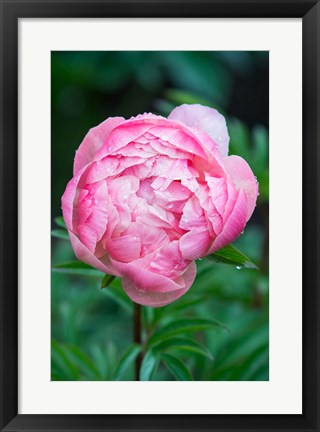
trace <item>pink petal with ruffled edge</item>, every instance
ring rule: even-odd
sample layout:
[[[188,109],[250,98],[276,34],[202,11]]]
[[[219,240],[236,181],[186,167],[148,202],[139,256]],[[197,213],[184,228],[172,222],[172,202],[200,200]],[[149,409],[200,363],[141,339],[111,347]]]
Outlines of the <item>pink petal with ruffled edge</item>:
[[[96,245],[97,241],[97,236],[96,231],[89,226],[90,225],[82,224],[84,225],[79,225],[78,228],[79,238],[81,242],[82,243],[87,247],[90,252],[94,254],[95,252]]]
[[[247,206],[246,194],[242,188],[239,193],[232,212],[224,226],[221,234],[216,237],[212,246],[209,251],[210,254],[222,248],[232,242],[240,235],[246,224]]]
[[[123,234],[124,236],[128,235],[132,235],[137,236],[140,238],[142,246],[141,252],[141,256],[145,256],[147,254],[151,253],[160,247],[168,243],[169,242],[169,238],[163,230],[137,223],[138,222],[132,222],[129,226],[127,230]]]
[[[106,226],[108,218],[107,201],[107,188],[106,181],[102,180],[102,181],[93,185],[87,185],[85,190],[84,188],[79,195],[77,210],[79,217],[79,225],[88,225],[95,233],[96,242],[100,240],[106,230]],[[83,196],[85,195],[81,193],[87,190],[88,192],[84,199],[80,200],[81,195]]]
[[[115,269],[109,259],[105,255],[103,264],[83,243],[82,244],[76,235],[69,231],[69,234],[73,249],[77,258],[82,261],[103,272],[107,274],[112,274],[116,276],[121,276],[120,272]]]
[[[188,260],[195,260],[204,256],[207,254],[211,244],[213,240],[209,233],[208,228],[196,228],[183,235],[180,239],[180,247],[183,257]]]
[[[206,220],[203,209],[200,205],[199,201],[196,196],[192,196],[186,203],[183,209],[183,213],[180,220],[179,225],[182,229],[188,231],[195,228],[204,227],[207,225]]]
[[[182,275],[178,275],[174,280],[163,275],[146,269],[146,265],[148,265],[148,260],[145,258],[128,263],[123,263],[109,258],[114,268],[124,277],[131,280],[138,290],[145,292],[156,292],[161,293],[173,291],[185,288],[185,284]]]
[[[128,145],[142,135],[148,132],[153,123],[150,123],[150,121],[142,121],[126,121],[114,128],[102,146],[95,155],[93,159],[98,160],[110,155],[115,154],[121,154],[121,149]]]
[[[191,127],[197,128],[207,133],[214,141],[218,146],[221,156],[228,156],[229,136],[225,119],[217,110],[198,104],[192,104],[190,105],[184,104],[175,108],[174,108],[168,117],[168,119],[177,120],[182,122],[188,126]]]
[[[125,121],[124,117],[111,117],[106,120],[100,124],[93,128],[89,130],[76,153],[74,161],[74,176],[82,168],[92,161],[96,155],[97,151],[101,148],[104,143],[113,129]]]
[[[162,140],[163,142],[168,141],[170,145],[178,148],[179,149],[194,155],[197,155],[202,158],[206,160],[209,156],[206,152],[201,143],[188,127],[182,123],[178,121],[174,121],[166,120],[165,122],[163,121],[157,125],[150,128],[150,132],[156,137]]]
[[[138,290],[136,286],[133,281],[125,277],[122,280],[122,285],[128,296],[135,302],[142,305],[154,307],[159,307],[164,306],[173,302],[179,298],[187,292],[193,283],[195,278],[197,269],[195,263],[191,262],[185,271],[182,276],[184,281],[184,287],[182,288],[167,292],[145,292]]]
[[[133,176],[127,175],[125,176],[118,177],[110,181],[109,185],[108,183],[109,194],[113,201],[113,202],[121,204],[129,199],[130,195],[137,192],[140,183],[138,178]]]
[[[141,241],[139,237],[135,235],[126,235],[114,239],[110,239],[106,244],[106,247],[112,258],[118,261],[125,262],[131,262],[140,258],[141,248]]]
[[[223,177],[218,178],[214,177],[206,176],[206,180],[209,190],[209,194],[215,207],[221,216],[223,215],[228,197],[227,180]]]
[[[86,172],[86,167],[83,167],[79,172],[77,176],[73,177],[68,183],[64,193],[63,194],[61,199],[62,207],[62,211],[64,220],[68,229],[73,230],[73,212],[74,208],[73,208],[76,195],[78,186],[82,179],[82,174]]]
[[[224,159],[224,163],[226,170],[230,177],[237,191],[240,189],[244,190],[247,200],[247,206],[246,221],[249,220],[255,208],[258,194],[258,186],[257,181],[249,165],[245,160],[238,156],[230,156]]]
[[[175,240],[157,250],[154,256],[151,256],[150,261],[148,268],[152,271],[167,277],[177,282],[177,278],[180,278],[183,273],[187,267],[190,263],[190,260],[185,259],[182,255],[180,248],[179,241]],[[149,256],[146,256],[146,261],[148,261]]]

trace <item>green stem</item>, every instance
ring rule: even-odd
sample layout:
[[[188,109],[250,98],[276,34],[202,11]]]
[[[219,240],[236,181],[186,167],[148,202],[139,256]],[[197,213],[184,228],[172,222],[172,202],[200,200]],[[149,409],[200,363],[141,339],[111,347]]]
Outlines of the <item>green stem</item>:
[[[142,306],[136,303],[134,303],[134,313],[133,311],[134,317],[134,343],[141,344],[142,342],[141,333],[142,323],[141,319],[142,311]],[[140,380],[140,372],[142,360],[142,354],[141,352],[136,359],[135,364],[135,380],[138,381]]]

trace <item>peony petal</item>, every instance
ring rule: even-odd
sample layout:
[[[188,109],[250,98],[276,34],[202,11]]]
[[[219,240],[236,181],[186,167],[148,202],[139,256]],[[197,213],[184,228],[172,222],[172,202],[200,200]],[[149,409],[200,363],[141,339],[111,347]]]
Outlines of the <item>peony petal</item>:
[[[90,252],[94,253],[95,251],[97,240],[97,234],[96,232],[90,225],[86,224],[82,224],[78,226],[79,238],[81,242],[82,243],[87,247]]]
[[[214,177],[206,176],[206,180],[209,190],[209,195],[211,198],[215,207],[221,216],[223,215],[228,197],[227,180],[223,177],[218,177],[220,178]]]
[[[79,171],[78,175],[72,178],[68,183],[64,193],[61,198],[62,206],[62,211],[63,215],[67,228],[73,231],[74,230],[73,225],[73,218],[74,204],[77,193],[78,186],[82,181],[82,175],[86,173],[86,166]]]
[[[150,270],[174,280],[181,275],[189,264],[189,261],[184,258],[181,253],[178,240],[169,243],[157,250],[155,256],[151,257],[150,264],[148,267]],[[146,261],[148,258],[146,256]]]
[[[108,219],[106,228],[106,232],[104,234],[102,238],[102,244],[105,244],[105,242],[108,238],[115,237],[114,231],[120,224],[120,218],[119,213],[115,206],[113,204],[109,196],[106,197],[106,202],[105,206],[107,213]]]
[[[152,181],[151,177],[146,179],[140,180],[140,183],[139,188],[137,192],[137,196],[144,199],[149,205],[153,205],[155,203],[156,199],[154,190],[151,186]]]
[[[118,221],[116,226],[114,227],[113,232],[113,237],[119,237],[121,233],[127,229],[130,224],[132,220],[132,216],[130,207],[129,206],[125,204],[121,205],[119,204],[115,204],[114,208],[116,209],[118,216]]]
[[[167,179],[178,180],[186,178],[191,178],[198,177],[199,175],[198,171],[192,166],[192,162],[187,159],[172,159],[166,156],[161,156],[156,159],[151,172],[153,176],[159,176],[163,177]]]
[[[93,185],[88,185],[87,189],[83,189],[79,195],[78,203],[78,207],[79,225],[87,225],[95,232],[96,236],[96,241],[99,241],[105,232],[108,219],[107,202],[107,188],[106,181],[102,181]],[[81,193],[86,190],[89,193],[85,195]],[[80,201],[81,195],[83,199]],[[87,244],[85,240],[83,244]],[[87,245],[90,250],[92,249]],[[80,227],[79,232],[80,234]]]
[[[117,261],[110,257],[111,262],[113,266],[122,276],[127,278],[131,280],[136,287],[141,291],[148,292],[163,292],[176,291],[174,290],[185,288],[184,279],[181,278],[181,275],[174,280],[171,279],[165,276],[146,269],[147,260],[145,258],[135,261],[129,263],[125,263]]]
[[[61,200],[62,204],[62,212],[65,223],[68,229],[72,230],[73,228],[73,222],[72,224],[73,216],[73,208],[74,200],[76,192],[77,185],[75,184],[74,179],[73,179],[68,182],[68,183],[64,193]]]
[[[162,141],[162,140],[158,138],[151,141],[150,144],[151,148],[156,152],[154,153],[168,156],[172,159],[182,159],[186,158],[193,159],[193,155],[185,152],[184,150],[181,150],[177,148],[169,142],[167,141]]]
[[[100,259],[96,258],[96,256],[82,243],[80,241],[76,235],[69,231],[69,234],[73,249],[77,258],[82,261],[103,272],[103,273],[110,274],[117,276],[122,276],[112,265],[109,259],[105,255],[103,264]]]
[[[247,205],[246,220],[249,220],[255,208],[258,194],[258,186],[257,181],[250,167],[246,161],[242,158],[238,156],[229,156],[224,159],[224,164],[227,171],[237,191],[241,189],[245,192],[247,200]]]
[[[145,112],[144,114],[139,114],[136,116],[130,118],[130,120],[128,120],[128,123],[139,120],[147,120],[156,122],[158,120],[166,120],[166,118],[162,116],[153,114],[153,113],[148,112],[150,113]]]
[[[196,274],[196,266],[194,262],[191,262],[185,271],[183,275],[184,284],[184,288],[177,289],[173,291],[165,292],[145,292],[138,290],[136,286],[133,281],[125,277],[122,280],[122,285],[128,296],[135,302],[142,305],[154,307],[159,307],[164,306],[171,303],[179,298],[187,292],[191,286],[194,281]]]
[[[225,224],[232,212],[233,212],[234,206],[238,197],[238,193],[236,190],[234,185],[230,179],[227,179],[227,199],[223,215],[223,223]]]
[[[130,121],[128,120],[113,129],[109,135],[107,140],[95,155],[95,160],[98,160],[112,154],[121,154],[120,150],[137,139],[140,136],[144,134],[149,130],[152,125],[149,121]]]
[[[180,247],[182,255],[185,259],[191,260],[195,260],[204,256],[207,254],[213,240],[209,233],[208,229],[204,228],[196,228],[183,235],[180,239]]]
[[[154,162],[154,158],[149,158],[151,159],[146,159],[143,163],[137,164],[128,168],[127,168],[123,171],[123,175],[130,175],[138,178],[141,180],[149,178],[151,174],[152,167]]]
[[[125,146],[120,148],[113,153],[111,154],[118,156],[127,158],[134,157],[138,157],[144,159],[144,160],[148,158],[152,157],[156,155],[156,152],[151,148],[149,144],[143,144],[139,143],[138,144],[136,140],[135,141],[125,145]]]
[[[210,254],[218,250],[232,242],[240,235],[246,225],[247,205],[246,195],[243,189],[240,189],[239,193],[232,212],[225,224],[223,230],[220,235],[217,236],[212,246],[209,251]]]
[[[115,127],[119,125],[125,121],[125,119],[121,117],[111,117],[106,120],[97,126],[89,130],[76,153],[74,163],[74,175],[81,169],[89,163],[94,160],[97,152],[102,146],[108,137],[110,133]]]
[[[228,156],[229,136],[225,119],[217,110],[198,104],[184,104],[173,109],[173,110],[168,117],[168,119],[181,121],[188,126],[200,129],[210,136],[218,146],[221,156]]]
[[[201,144],[201,143],[188,127],[186,129],[185,125],[180,122],[168,122],[168,120],[165,124],[161,124],[150,128],[150,132],[156,137],[160,139],[164,142],[168,141],[170,145],[189,153],[193,155],[197,155],[204,159],[208,159],[208,155],[206,151]]]
[[[90,183],[94,183],[102,180],[114,175],[119,166],[119,162],[118,158],[114,157],[108,157],[103,159],[92,163],[87,178],[87,182]]]
[[[127,230],[122,235],[133,235],[138,236],[141,240],[142,245],[141,256],[144,256],[151,253],[160,247],[169,242],[169,238],[164,231],[155,227],[146,226],[145,224],[140,224],[136,222],[132,222],[129,226]]]
[[[174,214],[166,210],[155,203],[152,205],[148,205],[145,199],[140,199],[137,203],[135,210],[135,218],[136,222],[149,226],[153,227],[171,229],[175,227],[178,227],[176,218],[175,218]]]
[[[108,156],[91,164],[90,170],[89,170],[86,181],[89,183],[94,183],[112,176],[115,176],[120,174],[125,170],[133,166],[136,166],[145,162],[145,160],[139,157],[120,157]]]
[[[154,190],[155,195],[157,204],[169,211],[178,213],[182,213],[184,207],[186,202],[190,198],[191,194],[190,190],[182,185],[179,181],[172,181],[168,187],[164,190]]]
[[[183,229],[188,231],[192,229],[206,226],[206,220],[203,209],[200,204],[196,196],[192,196],[187,202],[184,207],[182,216],[180,220],[179,226]]]
[[[114,259],[121,262],[130,262],[136,260],[140,258],[141,248],[141,241],[139,237],[135,235],[127,235],[120,237],[107,241],[106,248],[112,257]]]
[[[130,195],[136,192],[139,188],[139,179],[133,176],[127,175],[126,176],[118,177],[110,181],[109,186],[109,193],[113,201],[116,203],[122,204],[123,202],[128,200]]]

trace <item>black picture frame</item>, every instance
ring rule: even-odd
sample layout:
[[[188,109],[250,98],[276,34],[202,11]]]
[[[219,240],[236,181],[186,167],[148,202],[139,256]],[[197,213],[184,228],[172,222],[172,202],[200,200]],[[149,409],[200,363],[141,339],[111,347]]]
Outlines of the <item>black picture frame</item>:
[[[1,141],[0,145],[1,177],[0,188],[1,233],[0,266],[1,288],[1,321],[0,336],[1,366],[0,425],[1,431],[175,431],[310,431],[319,431],[319,354],[320,350],[319,335],[319,222],[319,137],[320,99],[319,95],[320,59],[320,3],[314,0],[206,0],[191,1],[185,0],[163,1],[143,0],[99,0],[36,1],[24,0],[1,0]],[[18,231],[18,19],[29,18],[136,17],[166,17],[281,18],[302,18],[303,28],[303,414],[297,415],[102,415],[18,415]]]

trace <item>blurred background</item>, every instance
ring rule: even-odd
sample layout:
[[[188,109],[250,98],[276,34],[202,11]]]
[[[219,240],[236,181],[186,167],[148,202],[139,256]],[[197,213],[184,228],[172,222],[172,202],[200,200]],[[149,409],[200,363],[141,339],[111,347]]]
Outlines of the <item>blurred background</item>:
[[[122,116],[127,118],[147,111],[167,116],[174,107],[184,103],[198,103],[216,108],[226,116],[230,139],[230,154],[238,154],[246,159],[257,177],[260,191],[256,211],[235,245],[258,266],[259,270],[241,268],[204,259],[197,262],[198,272],[196,280],[189,292],[175,303],[159,309],[143,308],[143,321],[146,337],[165,329],[176,328],[179,322],[195,322],[200,319],[218,320],[217,327],[184,327],[184,332],[167,338],[154,362],[153,380],[183,379],[161,359],[162,352],[181,360],[195,380],[269,380],[268,272],[269,192],[268,185],[269,60],[269,53],[264,51],[174,52],[170,51],[72,52],[65,51],[51,53],[52,127],[52,265],[51,301],[52,325],[52,380],[134,380],[133,351],[130,355],[133,334],[132,303],[123,292],[119,281],[115,279],[107,289],[100,289],[103,273],[77,264],[61,219],[61,198],[67,183],[71,179],[74,154],[88,130],[110,116]],[[183,344],[178,338],[188,340]]]

